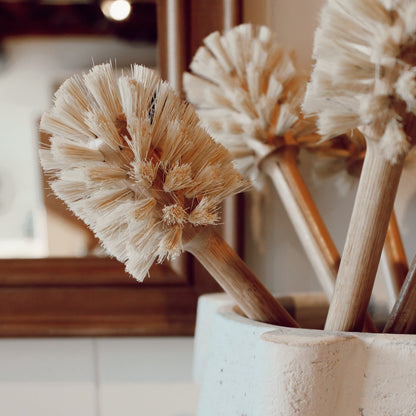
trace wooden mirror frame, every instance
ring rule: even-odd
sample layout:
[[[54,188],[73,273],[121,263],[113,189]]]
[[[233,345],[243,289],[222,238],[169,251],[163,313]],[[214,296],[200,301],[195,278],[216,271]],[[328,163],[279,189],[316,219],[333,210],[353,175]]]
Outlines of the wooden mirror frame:
[[[125,273],[123,265],[112,259],[91,257],[81,258],[5,259],[0,261],[0,336],[102,336],[125,335],[193,335],[197,298],[200,294],[220,290],[214,281],[191,256],[185,255],[173,267],[165,264],[152,266],[150,278],[140,285]],[[203,38],[212,31],[230,28],[241,21],[241,0],[155,0],[157,5],[159,65],[162,76],[180,90],[182,74]],[[229,243],[242,254],[242,229],[241,198],[233,198],[226,202],[224,208],[224,234]]]

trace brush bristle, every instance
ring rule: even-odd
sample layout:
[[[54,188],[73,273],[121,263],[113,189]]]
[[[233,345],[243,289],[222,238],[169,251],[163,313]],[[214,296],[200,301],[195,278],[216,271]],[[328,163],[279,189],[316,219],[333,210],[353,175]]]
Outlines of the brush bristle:
[[[377,140],[386,158],[394,164],[406,154],[416,139],[414,126],[416,122],[416,6],[414,0],[329,0],[322,11],[320,26],[315,34],[314,55],[316,63],[306,94],[303,109],[307,113],[316,114],[321,134],[328,138],[343,134],[357,127],[364,132],[371,132],[367,139]]]
[[[201,126],[193,108],[181,101],[174,91],[151,70],[135,65],[130,72],[117,79],[110,64],[95,67],[81,78],[77,76],[65,82],[57,93],[54,108],[42,117],[41,129],[51,135],[50,147],[42,150],[40,156],[44,169],[50,174],[52,190],[93,230],[109,253],[126,263],[126,270],[139,280],[143,280],[155,260],[170,259],[182,253],[182,234],[185,227],[197,227],[215,224],[219,221],[218,206],[224,198],[247,188],[247,184],[233,167],[231,155],[223,146],[215,142]]]
[[[184,73],[184,87],[189,101],[195,105],[199,116],[213,137],[229,149],[235,158],[250,158],[251,166],[250,170],[256,169],[259,156],[253,146],[253,138],[273,149],[273,144],[277,137],[281,137],[291,130],[295,135],[298,130],[293,129],[300,117],[300,105],[303,99],[305,80],[295,69],[292,53],[279,46],[276,38],[266,26],[258,27],[248,24],[243,24],[232,29],[221,35],[217,32],[211,34],[204,41],[205,46],[199,48],[190,66],[193,73]],[[245,160],[245,167],[249,162]]]

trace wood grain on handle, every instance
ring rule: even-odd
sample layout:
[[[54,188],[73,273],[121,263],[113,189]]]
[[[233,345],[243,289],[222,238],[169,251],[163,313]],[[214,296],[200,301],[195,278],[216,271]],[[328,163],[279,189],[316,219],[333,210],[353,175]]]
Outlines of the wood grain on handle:
[[[386,283],[393,299],[396,300],[399,294],[407,274],[409,270],[406,255],[394,211],[393,210],[390,220],[386,237],[386,240],[384,244],[384,249],[385,265],[387,270],[386,279],[387,279]]]
[[[185,250],[193,254],[227,293],[231,296],[248,318],[263,322],[290,327],[300,327],[297,323],[291,316],[278,302],[250,270],[244,262],[220,236],[210,228],[206,228],[190,239],[184,246]]]
[[[386,285],[390,299],[394,305],[402,286],[408,272],[408,264],[396,216],[393,210],[389,223],[384,248],[382,252],[382,262]],[[361,172],[361,167],[350,172],[351,174],[359,179]]]
[[[361,331],[372,290],[394,202],[403,166],[403,159],[399,163],[393,164],[387,160],[373,141],[368,140],[366,155],[356,197],[334,292],[329,311],[325,329],[329,330],[352,331]]]
[[[297,151],[289,147],[264,159],[261,166],[263,171],[268,174],[277,190],[303,247],[328,300],[332,299],[340,261],[340,255],[299,171],[296,158]],[[366,314],[364,330],[373,333],[378,332],[369,314]]]
[[[387,333],[408,334],[416,332],[416,255],[413,259],[411,266],[401,290],[383,331]]]

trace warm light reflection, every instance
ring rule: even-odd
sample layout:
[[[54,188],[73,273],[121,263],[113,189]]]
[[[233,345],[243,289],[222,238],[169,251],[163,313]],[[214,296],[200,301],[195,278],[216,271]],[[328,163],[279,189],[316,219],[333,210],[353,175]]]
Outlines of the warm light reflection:
[[[101,3],[101,9],[104,15],[108,18],[113,20],[120,21],[127,19],[131,12],[131,5],[129,1],[125,0],[106,0]]]

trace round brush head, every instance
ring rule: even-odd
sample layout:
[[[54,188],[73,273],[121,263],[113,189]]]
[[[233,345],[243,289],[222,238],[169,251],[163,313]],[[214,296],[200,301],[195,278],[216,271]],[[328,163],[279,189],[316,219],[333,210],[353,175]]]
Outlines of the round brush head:
[[[386,159],[394,163],[408,152],[416,137],[416,3],[412,0],[329,0],[322,11],[320,25],[315,34],[314,53],[316,63],[307,91],[303,108],[306,113],[316,114],[320,133],[328,138],[347,133],[358,126],[368,139],[378,141]]]
[[[174,258],[183,251],[183,231],[188,228],[195,232],[200,227],[219,223],[219,205],[224,198],[244,189],[247,185],[233,166],[231,154],[221,145],[215,142],[201,126],[193,108],[181,100],[167,83],[162,81],[152,70],[135,65],[126,73],[117,78],[110,64],[95,66],[89,73],[67,79],[56,93],[53,108],[42,116],[41,129],[51,135],[49,147],[42,149],[40,154],[43,167],[50,175],[52,189],[95,233],[109,253],[126,264],[126,270],[139,280],[143,280],[154,261]]]
[[[214,138],[226,146],[238,161],[241,168],[253,179],[260,179],[257,164],[259,157],[259,150],[263,144],[271,151],[284,145],[284,138],[290,131],[291,139],[313,133],[315,129],[315,125],[302,119],[300,115],[300,104],[303,99],[305,79],[295,68],[292,54],[279,45],[275,36],[266,26],[257,27],[249,24],[244,24],[227,31],[222,35],[218,32],[213,33],[204,39],[204,45],[198,49],[190,66],[192,73],[184,74],[184,85],[189,101],[195,105],[199,116]]]

